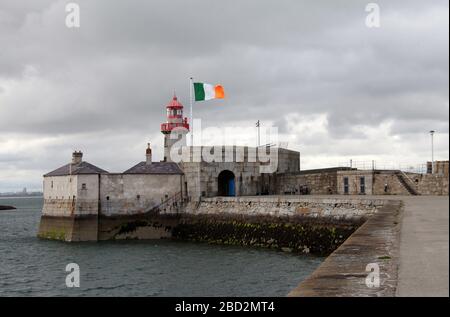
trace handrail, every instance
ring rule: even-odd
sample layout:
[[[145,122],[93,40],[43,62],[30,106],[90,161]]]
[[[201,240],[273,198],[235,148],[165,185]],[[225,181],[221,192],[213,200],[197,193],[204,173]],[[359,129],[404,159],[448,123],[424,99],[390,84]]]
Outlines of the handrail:
[[[149,210],[147,212],[159,211],[166,208],[171,204],[180,202],[182,205],[183,201],[182,196],[182,191],[178,192],[172,196],[168,198],[162,202],[160,204],[153,207]]]
[[[411,178],[402,171],[397,171],[396,174],[398,178],[403,185],[407,190],[409,192],[413,195],[419,195],[418,188],[418,187]],[[408,183],[412,183],[414,185],[412,185]]]
[[[400,170],[399,171],[402,175],[403,176],[412,184],[413,184],[413,187],[417,187],[417,184],[404,172]]]

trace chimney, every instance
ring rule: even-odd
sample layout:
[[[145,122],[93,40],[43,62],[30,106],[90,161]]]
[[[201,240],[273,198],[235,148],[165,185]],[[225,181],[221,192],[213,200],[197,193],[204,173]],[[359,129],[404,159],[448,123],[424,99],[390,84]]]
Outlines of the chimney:
[[[146,150],[146,164],[149,165],[152,163],[152,152],[150,147],[150,143],[148,143],[148,146]]]
[[[74,151],[72,155],[72,164],[78,164],[82,162],[82,158],[83,154],[81,151]]]

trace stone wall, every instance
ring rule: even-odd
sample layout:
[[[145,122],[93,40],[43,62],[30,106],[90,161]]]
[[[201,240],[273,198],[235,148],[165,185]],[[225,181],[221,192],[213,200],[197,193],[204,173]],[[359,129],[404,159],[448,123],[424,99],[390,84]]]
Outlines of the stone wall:
[[[95,215],[73,216],[60,217],[56,216],[46,216],[41,216],[38,234],[38,237],[44,239],[58,240],[70,242],[89,241],[97,241],[98,237],[98,217]]]
[[[107,216],[99,216],[98,236],[98,240],[113,240],[136,239],[158,239],[171,238],[173,229],[179,222],[179,214],[169,212],[165,214],[157,212],[148,212],[148,213],[136,215]]]
[[[326,198],[309,198],[305,196],[299,196],[295,197],[289,196],[263,196],[259,197],[227,197],[205,198],[199,203],[192,203],[187,206],[185,213],[195,215],[201,214],[206,215],[219,215],[223,214],[253,216],[264,216],[283,217],[298,216],[310,218],[328,218],[336,220],[359,220],[364,219],[373,214],[387,202],[382,199]]]
[[[201,164],[196,162],[184,162],[180,164],[180,168],[181,167],[185,175],[183,188],[184,188],[187,196],[194,200],[200,198],[202,191],[202,183],[200,179],[201,168]]]
[[[215,155],[215,161],[207,162],[203,160],[199,161],[200,154],[197,154],[197,163],[193,153],[201,153],[207,148],[203,147],[194,147],[193,152],[184,158],[184,162],[180,164],[185,174],[185,180],[188,191],[188,196],[193,200],[197,201],[202,197],[214,197],[218,195],[218,177],[221,172],[227,170],[231,171],[235,177],[236,196],[244,196],[273,193],[277,190],[277,186],[275,174],[282,173],[294,173],[299,171],[300,161],[300,153],[295,151],[279,148],[273,148],[272,151],[276,151],[276,165],[273,173],[264,173],[264,163],[260,163],[258,156],[254,159],[249,158],[249,151],[257,152],[255,148],[241,147],[219,147],[217,153],[212,151]],[[231,153],[232,162],[226,162],[226,156]]]
[[[183,188],[184,177],[182,175],[160,174],[106,174],[101,175],[100,196],[101,214],[106,216],[135,214],[144,213],[176,194],[182,192]]]
[[[447,160],[445,161],[434,161],[434,168],[432,167],[433,163],[431,162],[427,162],[427,169],[428,173],[434,172],[432,173],[435,174],[439,174],[447,177],[448,179],[449,175],[449,161]]]
[[[421,195],[449,195],[449,179],[448,175],[442,174],[421,174],[418,178],[418,183],[417,187]]]
[[[172,239],[177,239],[185,241],[205,242],[213,244],[218,244],[248,246],[269,248],[281,250],[288,252],[310,253],[320,255],[328,255],[352,234],[361,223],[349,220],[345,221],[333,222],[320,218],[257,216],[249,216],[238,214],[214,214],[210,215],[200,214],[196,215],[188,214],[182,214],[179,223],[172,229]]]
[[[259,164],[257,163],[242,162],[238,163],[234,162],[225,163],[213,162],[201,162],[199,163],[182,163],[182,167],[186,178],[188,192],[188,196],[193,200],[198,201],[200,197],[213,197],[218,195],[218,177],[221,172],[227,170],[231,171],[235,177],[236,196],[251,195],[257,195],[262,189],[262,177],[259,171]]]
[[[385,200],[374,199],[370,200],[359,199],[315,198],[284,196],[286,197],[227,197],[205,198],[199,203],[192,203],[187,206],[186,212],[180,215],[179,224],[173,228],[172,237],[176,239],[222,244],[246,245],[279,249],[287,251],[327,255],[335,249],[357,228],[386,204]]]
[[[99,240],[118,239],[150,239],[167,238],[196,241],[202,241],[210,243],[245,245],[274,248],[289,251],[327,255],[337,247],[357,228],[387,203],[379,199],[358,199],[287,197],[217,197],[215,198],[203,198],[201,202],[189,202],[184,212],[171,210],[131,215],[99,216]]]
[[[44,177],[44,203],[42,213],[43,215],[52,216],[94,215],[98,215],[99,175],[69,175],[65,176]]]
[[[449,195],[449,178],[444,174],[429,174],[405,173],[395,170],[360,170],[325,169],[321,170],[303,171],[300,172],[277,175],[275,190],[270,192],[277,194],[301,194],[306,187],[309,194],[336,194],[345,195],[344,178],[348,178],[348,195],[361,195],[360,180],[363,176],[365,187],[364,194],[369,195],[412,195],[400,180],[400,176],[420,195]],[[384,189],[387,184],[387,190]]]
[[[291,291],[288,296],[308,297],[312,296],[321,297],[334,297],[338,296],[351,297],[364,297],[371,296],[376,297],[395,296],[396,292],[398,276],[400,230],[401,225],[402,201],[389,201],[374,215],[360,227],[320,265],[318,269]],[[379,266],[380,287],[367,287],[366,280],[371,268],[367,269],[370,263],[372,267]]]
[[[43,215],[64,216],[69,216],[74,214],[75,210],[75,198],[78,194],[77,189],[77,176],[56,176],[54,177],[45,177],[43,183],[43,187],[44,203],[42,213]]]
[[[369,170],[370,171],[364,170],[356,170],[352,171],[337,171],[337,193],[342,195],[347,193],[345,193],[344,179],[347,178],[348,180],[348,193],[346,194],[353,195],[369,195],[373,194],[373,172]],[[363,179],[364,186],[364,190],[361,189],[361,179]]]
[[[75,202],[74,198],[70,199],[44,198],[44,202],[42,212],[42,216],[61,216],[59,217],[65,216],[67,217],[75,215]]]
[[[278,164],[277,173],[294,173],[299,171],[300,169],[300,153],[296,151],[289,150],[284,148],[279,148],[278,151]]]
[[[71,176],[64,176],[44,177],[43,186],[43,191],[44,199],[71,199],[75,196],[78,195],[77,190],[78,192],[77,184],[78,178],[76,174]]]
[[[39,232],[38,236],[42,238],[57,239],[68,241],[86,241],[97,240],[99,214],[103,217],[131,215],[145,213],[176,195],[180,201],[175,203],[180,204],[183,199],[183,175],[151,174],[86,174],[68,176],[44,177],[44,201]],[[143,232],[139,234],[144,237],[152,237],[161,236],[163,232],[155,233],[147,233]],[[164,207],[169,210],[179,209],[180,205],[174,206],[168,205]],[[129,221],[125,219],[121,223]]]
[[[399,180],[398,176],[392,171],[376,171],[374,173],[373,194],[378,195],[411,195],[408,191]],[[387,183],[387,189],[385,192],[385,186]]]
[[[325,171],[321,172],[311,172],[289,173],[276,176],[278,185],[274,193],[279,194],[317,194],[321,195],[324,194],[337,194],[337,175],[336,171]]]
[[[429,174],[409,173],[405,173],[408,183],[421,195],[449,195],[449,178],[444,174]],[[377,195],[381,195],[385,194],[390,195],[411,195],[399,180],[398,176],[395,173],[395,171],[376,171],[374,174],[373,194]],[[387,192],[383,191],[386,183],[388,187]]]

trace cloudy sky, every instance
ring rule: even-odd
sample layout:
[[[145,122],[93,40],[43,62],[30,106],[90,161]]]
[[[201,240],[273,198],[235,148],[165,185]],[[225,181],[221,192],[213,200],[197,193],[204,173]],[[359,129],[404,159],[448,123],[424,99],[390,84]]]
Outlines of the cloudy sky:
[[[223,84],[227,95],[225,100],[196,103],[193,116],[202,119],[202,127],[232,127],[241,140],[255,142],[255,120],[261,120],[264,126],[277,126],[281,134],[279,140],[302,152],[302,169],[334,166],[350,160],[365,162],[376,160],[377,164],[418,165],[431,158],[429,129],[435,129],[435,159],[448,159],[449,125],[449,14],[448,1],[376,1],[380,8],[380,28],[366,27],[366,1],[232,0],[223,1],[201,0],[122,1],[100,0],[77,0],[80,7],[80,28],[67,28],[65,6],[71,1],[51,0],[0,0],[0,191],[18,190],[25,186],[40,190],[43,174],[68,162],[74,149],[82,150],[86,160],[112,172],[120,172],[143,160],[146,142],[152,142],[156,159],[162,158],[162,136],[158,128],[165,115],[164,105],[172,98],[174,90],[187,109],[189,104],[188,78],[192,76],[198,81]]]

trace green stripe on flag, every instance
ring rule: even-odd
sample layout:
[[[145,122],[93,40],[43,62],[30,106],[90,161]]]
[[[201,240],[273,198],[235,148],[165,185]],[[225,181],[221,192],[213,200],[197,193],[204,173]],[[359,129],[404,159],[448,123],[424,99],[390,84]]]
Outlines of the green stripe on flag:
[[[205,92],[204,90],[203,83],[194,83],[194,89],[195,101],[200,101],[205,100]]]

